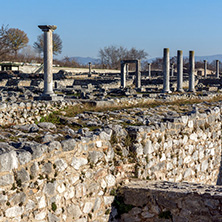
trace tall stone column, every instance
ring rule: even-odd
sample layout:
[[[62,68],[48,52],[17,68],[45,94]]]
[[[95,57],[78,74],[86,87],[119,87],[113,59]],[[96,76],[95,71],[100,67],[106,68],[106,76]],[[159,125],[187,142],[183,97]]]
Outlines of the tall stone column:
[[[177,91],[179,92],[183,92],[183,52],[182,50],[178,50],[177,53]]]
[[[151,65],[153,64],[149,63],[148,64],[148,76],[151,80]]]
[[[121,62],[121,87],[124,88],[126,87],[126,65],[122,60]]]
[[[172,63],[171,66],[171,77],[175,76],[174,75],[174,63]]]
[[[216,60],[216,78],[220,78],[219,73],[219,60]]]
[[[207,78],[207,60],[204,60],[204,78]]]
[[[164,48],[163,63],[163,93],[170,93],[170,84],[169,80],[170,64],[169,49],[170,48]]]
[[[137,88],[141,88],[141,64],[140,60],[137,60],[136,65],[136,86]]]
[[[44,33],[44,91],[42,95],[41,95],[39,99],[42,100],[58,100],[62,98],[53,93],[53,74],[52,70],[53,64],[53,44],[52,33],[57,27],[53,25],[40,25],[38,26]]]
[[[189,51],[189,91],[191,92],[195,92],[195,85],[194,87],[195,79],[194,73],[195,69],[195,64],[194,51]]]

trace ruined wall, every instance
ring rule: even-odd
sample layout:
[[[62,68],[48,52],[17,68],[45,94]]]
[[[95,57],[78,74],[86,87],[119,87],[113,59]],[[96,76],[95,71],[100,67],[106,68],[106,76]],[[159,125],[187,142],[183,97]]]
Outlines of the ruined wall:
[[[120,189],[119,195],[116,199],[115,204],[119,212],[119,221],[125,222],[128,221],[145,221],[149,222],[156,221],[165,221],[188,222],[192,221],[195,222],[199,221],[203,222],[216,221],[222,221],[222,214],[221,207],[222,201],[221,194],[222,188],[219,186],[212,186],[200,184],[177,183],[165,182],[158,182],[158,183],[142,181],[135,181]]]
[[[0,143],[0,221],[76,221],[80,222],[91,221],[108,221],[109,218],[117,216],[117,209],[111,207],[118,185],[126,183],[131,178],[138,178],[148,180],[157,180],[201,182],[215,185],[218,179],[221,156],[221,105],[208,109],[201,113],[195,110],[187,115],[175,119],[166,119],[162,122],[148,126],[131,126],[124,129],[118,125],[109,127],[94,133],[84,134],[76,138],[60,141],[54,141],[44,144],[40,144],[36,142],[21,142],[19,147],[6,143]],[[117,149],[119,140],[124,141],[125,147]]]

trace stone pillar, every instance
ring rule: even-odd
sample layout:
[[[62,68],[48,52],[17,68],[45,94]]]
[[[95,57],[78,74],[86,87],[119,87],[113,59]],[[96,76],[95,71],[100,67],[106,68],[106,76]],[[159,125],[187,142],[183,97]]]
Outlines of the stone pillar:
[[[151,65],[153,64],[149,63],[148,64],[148,76],[151,80]]]
[[[128,76],[129,68],[129,64],[126,63],[125,65],[126,69],[125,67],[126,72],[126,76]]]
[[[174,63],[172,63],[171,66],[171,77],[175,76],[174,75]]]
[[[216,60],[216,78],[220,78],[219,73],[219,60]]]
[[[183,92],[183,52],[182,50],[178,50],[177,53],[177,91],[179,92]]]
[[[89,72],[88,77],[91,77],[91,62],[89,62]]]
[[[125,88],[126,86],[126,65],[122,60],[121,62],[121,88]]]
[[[170,64],[169,49],[170,48],[164,48],[163,63],[163,93],[170,93],[170,84],[169,80]]]
[[[195,85],[194,87],[195,82],[195,78],[194,74],[195,68],[195,64],[194,51],[189,51],[189,91],[191,92],[195,92]]]
[[[204,60],[204,78],[207,78],[207,60]]]
[[[53,44],[52,33],[57,27],[53,25],[41,25],[37,26],[44,32],[44,90],[43,94],[38,98],[41,100],[58,100],[62,98],[53,93],[53,74],[52,70],[53,64]]]
[[[140,60],[137,60],[136,65],[136,86],[137,88],[141,88],[141,64]]]

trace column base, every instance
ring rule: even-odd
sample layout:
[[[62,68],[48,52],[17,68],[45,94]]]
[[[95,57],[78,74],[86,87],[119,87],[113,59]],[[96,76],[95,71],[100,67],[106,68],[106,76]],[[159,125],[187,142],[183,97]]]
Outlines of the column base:
[[[51,94],[42,94],[41,96],[35,97],[34,96],[34,100],[38,100],[53,101],[57,101],[65,99],[64,98],[64,96],[63,95]]]
[[[197,91],[194,89],[190,90],[189,88],[188,92],[192,92],[195,93]]]
[[[185,91],[182,89],[177,89],[177,92],[181,92],[181,93]]]
[[[168,90],[162,90],[162,93],[172,93],[172,91]]]

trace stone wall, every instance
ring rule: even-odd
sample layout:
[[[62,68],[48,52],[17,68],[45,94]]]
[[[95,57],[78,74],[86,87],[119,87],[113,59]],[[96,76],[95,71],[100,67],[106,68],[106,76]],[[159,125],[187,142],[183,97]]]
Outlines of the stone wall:
[[[42,116],[44,116],[48,115],[54,111],[56,111],[59,109],[64,108],[69,105],[74,105],[77,103],[75,102],[68,101],[48,102],[43,102],[31,101],[33,102],[29,102],[5,103],[1,103],[0,106],[0,124],[1,126],[14,124],[22,124],[33,123],[40,120]]]
[[[222,215],[221,206],[222,202],[221,193],[222,189],[221,186],[212,186],[200,184],[161,182],[156,183],[143,181],[135,181],[120,189],[119,195],[116,198],[114,204],[118,209],[120,218],[117,221],[127,222],[125,221],[139,221],[154,222],[152,221],[160,222],[164,221],[187,222],[191,221],[196,222],[222,221]]]
[[[75,221],[79,222],[92,221],[106,221],[117,216],[117,209],[112,206],[117,186],[126,183],[133,178],[149,180],[163,180],[179,182],[183,181],[212,184],[220,183],[219,172],[221,157],[221,103],[217,106],[201,112],[194,110],[186,115],[176,118],[168,118],[158,123],[154,123],[147,126],[129,126],[125,129],[118,125],[108,127],[95,132],[87,133],[81,128],[79,137],[58,141],[53,141],[44,144],[26,141],[14,144],[0,142],[0,221]],[[44,103],[42,108],[46,113],[53,107]],[[31,106],[26,105],[26,111],[30,110]],[[120,141],[126,145],[121,148]],[[143,212],[148,213],[143,209],[136,214]]]

